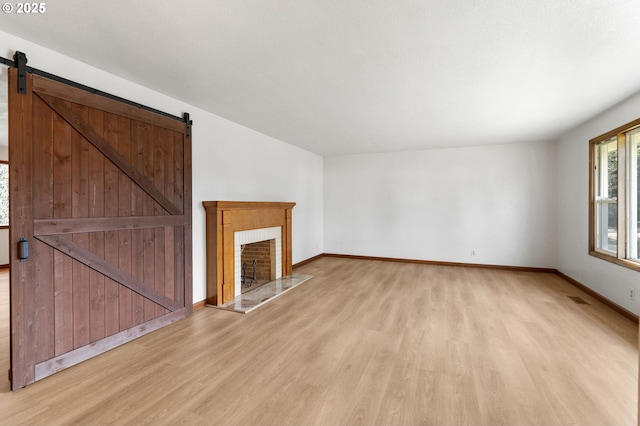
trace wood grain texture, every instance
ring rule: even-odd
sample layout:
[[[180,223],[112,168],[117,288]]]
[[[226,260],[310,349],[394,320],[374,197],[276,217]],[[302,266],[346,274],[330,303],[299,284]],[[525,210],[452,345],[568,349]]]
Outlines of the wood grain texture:
[[[635,425],[637,416],[638,326],[552,273],[510,271],[324,257],[295,270],[315,278],[246,316],[211,308],[200,309],[187,318],[14,393],[0,392],[0,411],[6,424],[213,424],[344,425],[348,424],[413,425]],[[568,296],[579,296],[590,305],[576,305]]]
[[[48,104],[50,108],[62,117],[103,155],[113,163],[159,204],[171,214],[182,214],[182,211],[164,196],[164,194],[149,181],[146,176],[137,169],[133,167],[118,153],[116,149],[106,142],[91,125],[87,125],[87,118],[81,116],[68,107],[64,101],[43,94],[39,94],[39,98]],[[151,157],[147,155],[144,160],[148,160]],[[151,144],[145,144],[148,148]]]
[[[119,213],[119,198],[118,175],[119,171],[117,167],[109,161],[104,160],[104,216],[112,220],[116,219]],[[114,335],[120,331],[119,304],[120,287],[117,282],[109,278],[105,278],[105,335],[108,336]],[[114,230],[109,230],[108,227],[104,227],[100,230],[104,231],[104,258],[107,263],[114,265],[118,265],[118,232]],[[117,149],[118,143],[118,117],[111,114],[104,114],[104,126],[103,137],[107,143]]]
[[[173,175],[175,179],[179,179],[178,184],[175,188],[183,188],[183,191],[176,191],[175,202],[182,207],[185,216],[189,218],[181,229],[180,237],[176,245],[181,251],[182,255],[176,254],[176,259],[175,263],[179,268],[175,269],[180,275],[176,280],[180,285],[182,292],[176,292],[176,300],[182,301],[188,312],[192,313],[193,293],[193,237],[192,220],[193,198],[192,175],[192,141],[194,129],[189,122],[189,131],[187,132],[187,123],[185,123],[183,133],[174,133],[174,156],[176,168],[181,173]]]
[[[38,306],[32,318],[35,332],[35,363],[55,356],[54,332],[55,328],[54,309],[53,250],[45,245],[31,240],[30,245],[30,257],[36,259],[37,264],[35,268],[34,283],[36,289],[34,294],[36,307]],[[33,178],[33,194],[42,201],[34,204],[32,211],[34,217],[53,218],[53,184],[51,177],[53,170],[53,163],[52,159],[54,141],[51,132],[53,125],[53,114],[46,104],[34,98],[33,107],[33,136],[39,149],[33,149],[33,168],[35,172]]]
[[[10,115],[9,132],[9,140],[21,140],[21,144],[9,143],[10,177],[10,244],[15,247],[21,237],[32,235],[33,230],[31,206],[33,195],[33,181],[32,177],[33,163],[33,132],[31,123],[27,118],[33,107],[32,98],[10,90],[8,99]],[[10,254],[10,267],[11,275],[18,278],[11,281],[11,346],[12,372],[14,381],[23,382],[32,381],[34,376],[33,368],[35,352],[27,349],[26,342],[35,340],[31,317],[23,313],[35,311],[35,282],[33,269],[26,267],[25,262],[19,262],[15,249]],[[17,87],[17,69],[9,68],[9,87]],[[26,80],[28,91],[33,86],[32,75],[28,74]]]
[[[78,244],[62,236],[38,236],[37,238],[51,247],[81,263],[90,267],[95,272],[111,278],[124,286],[149,299],[169,310],[174,311],[183,307],[176,301],[167,297],[160,293],[152,287],[148,287],[141,281],[121,270],[90,251],[83,248]]]
[[[191,163],[190,138],[185,137],[185,124],[147,112],[134,111],[109,104],[115,101],[90,95],[60,83],[29,75],[26,94],[12,98],[10,108],[10,158],[12,162],[11,245],[15,246],[21,236],[30,243],[30,258],[21,263],[12,258],[12,268],[14,341],[14,389],[33,382],[35,368],[37,377],[43,377],[117,341],[131,329],[149,331],[167,321],[153,321],[160,317],[175,318],[192,312],[191,253],[191,189],[184,186],[191,183]]]
[[[80,233],[102,231],[110,231],[132,229],[138,229],[179,226],[185,223],[185,217],[182,215],[172,215],[170,216],[138,216],[116,217],[111,216],[94,218],[71,218],[49,219],[38,219],[34,220],[34,231],[39,235],[48,235]],[[117,197],[115,203],[109,205],[117,207]]]
[[[134,190],[132,181],[123,173],[119,170],[118,175],[118,216],[123,217],[136,215],[133,206],[133,200]],[[123,271],[130,275],[133,273],[132,260],[132,230],[123,230],[118,232],[118,259],[117,266]],[[119,322],[120,330],[124,330],[134,325],[133,312],[133,298],[134,294],[129,288],[121,288],[119,292]],[[117,128],[116,133],[118,153],[129,162],[131,162],[131,121],[119,116],[117,120]]]
[[[581,283],[561,272],[552,268],[528,267],[485,264],[477,264],[453,262],[436,261],[417,259],[410,259],[353,255],[323,253],[293,265],[294,268],[301,266],[323,257],[333,257],[349,259],[372,260],[406,263],[413,263],[427,265],[433,265],[463,267],[491,269],[510,271],[555,273],[561,277],[598,300],[602,303],[608,306],[637,324],[640,321],[638,315],[630,312],[621,306],[598,293]]]
[[[151,124],[178,132],[183,132],[185,124],[181,121],[154,114],[134,106],[112,100],[105,97],[92,95],[92,93],[81,90],[70,89],[70,87],[62,83],[56,84],[51,84],[51,80],[38,75],[33,75],[33,90],[51,96],[61,99],[79,103],[117,115],[147,122]]]
[[[557,271],[552,268],[503,265],[454,262],[429,260],[421,259],[399,258],[372,256],[357,255],[333,253],[323,253],[317,256],[324,257],[335,257],[349,259],[372,260],[406,263],[414,263],[428,265],[453,266],[458,267],[465,267],[489,269],[530,272],[538,272],[553,273]]]

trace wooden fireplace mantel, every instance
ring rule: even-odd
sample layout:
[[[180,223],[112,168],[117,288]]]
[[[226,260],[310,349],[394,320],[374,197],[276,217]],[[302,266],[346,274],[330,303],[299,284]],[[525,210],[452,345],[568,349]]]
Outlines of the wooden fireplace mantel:
[[[207,304],[217,305],[229,302],[234,298],[234,232],[248,230],[281,226],[282,230],[282,276],[292,275],[292,250],[291,245],[292,233],[291,220],[292,210],[296,203],[290,202],[251,202],[229,201],[203,201],[206,214],[206,256],[207,278]]]

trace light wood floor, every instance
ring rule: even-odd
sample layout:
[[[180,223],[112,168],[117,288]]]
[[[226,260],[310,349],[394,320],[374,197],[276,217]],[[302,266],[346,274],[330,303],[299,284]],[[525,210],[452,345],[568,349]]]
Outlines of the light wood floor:
[[[484,425],[635,425],[637,405],[637,326],[552,274],[516,272],[330,258],[323,258],[295,270],[316,277],[248,315],[206,308],[175,324],[13,393],[4,385],[0,393],[0,424],[125,424],[338,425],[461,424]],[[569,296],[580,296],[591,305],[576,305]]]

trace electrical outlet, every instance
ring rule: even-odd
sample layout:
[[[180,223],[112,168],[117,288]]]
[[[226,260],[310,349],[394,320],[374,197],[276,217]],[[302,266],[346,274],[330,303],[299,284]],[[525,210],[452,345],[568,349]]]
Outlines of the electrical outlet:
[[[472,249],[471,252],[471,257],[475,257],[476,255],[476,251]]]
[[[629,300],[631,301],[635,301],[635,290],[633,288],[629,288]]]

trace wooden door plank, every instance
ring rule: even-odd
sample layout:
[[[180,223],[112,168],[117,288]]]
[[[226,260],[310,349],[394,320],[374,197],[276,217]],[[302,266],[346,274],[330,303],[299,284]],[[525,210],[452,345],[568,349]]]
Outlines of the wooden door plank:
[[[132,271],[131,275],[139,282],[144,282],[143,255],[144,250],[142,230],[131,230],[131,249],[132,247],[131,259]],[[132,305],[133,325],[136,325],[144,323],[144,298],[135,291],[132,295]]]
[[[94,147],[90,147],[88,152],[89,158],[88,172],[89,170],[88,218],[104,218],[104,155]],[[105,338],[105,290],[104,275],[92,269],[89,273],[90,313],[90,339],[92,343]],[[104,142],[104,123],[103,112],[89,107],[87,125]],[[88,233],[89,243],[89,251],[98,257],[104,259],[104,231]]]
[[[134,277],[127,274],[115,266],[108,263],[103,259],[71,240],[60,236],[39,236],[38,239],[92,269],[104,275],[109,276],[116,281],[148,299],[153,300],[167,309],[173,311],[178,310],[181,306],[175,301],[164,296]]]
[[[192,207],[185,203],[185,165],[185,161],[191,161],[190,156],[187,160],[186,155],[190,155],[191,151],[185,152],[185,142],[182,134],[178,134],[174,134],[173,147],[173,167],[174,171],[173,176],[174,176],[173,201],[176,206],[185,212]]]
[[[139,164],[139,169],[144,176],[148,177],[152,177],[154,172],[153,161],[154,152],[153,147],[153,127],[145,123],[141,123],[138,129],[138,135],[136,140]],[[155,232],[151,229],[146,228],[142,230],[143,246],[142,260],[143,274],[143,282],[151,288],[154,288],[155,278]],[[155,303],[148,299],[144,299],[144,320],[148,321],[156,317]],[[145,196],[142,207],[144,216],[152,216],[155,214],[155,202]]]
[[[193,286],[192,251],[193,247],[192,234],[192,146],[193,127],[187,132],[186,126],[191,124],[186,122],[184,133],[176,135],[175,139],[181,142],[180,145],[182,152],[181,158],[183,162],[182,175],[183,210],[186,217],[189,218],[182,229],[184,237],[181,258],[183,266],[183,272],[180,290],[183,294],[181,300],[190,313],[193,307]]]
[[[165,166],[165,146],[173,141],[171,138],[172,134],[169,130],[156,127],[153,127],[152,137],[153,155],[153,178],[154,186],[162,191],[165,196],[168,195],[164,192],[165,186],[164,182]],[[166,295],[165,290],[165,285],[166,279],[164,273],[165,272],[164,261],[166,245],[165,238],[165,233],[163,229],[156,228],[154,231],[154,286],[155,290],[162,294]],[[160,316],[166,313],[164,309],[157,304],[155,307],[155,317]],[[154,215],[163,215],[165,214],[157,203],[154,207]]]
[[[118,217],[134,216],[134,212],[132,208],[132,181],[123,172],[119,170],[118,175]],[[121,332],[133,326],[133,304],[132,306],[133,292],[129,289],[123,286],[119,291],[119,328]],[[132,259],[131,230],[118,231],[118,267],[132,276]],[[122,117],[118,117],[117,135],[118,143],[117,148],[119,153],[127,162],[131,163],[131,120]]]
[[[10,191],[10,247],[16,247],[20,237],[31,238],[32,232],[32,216],[31,201],[33,197],[32,184],[33,133],[31,124],[32,100],[30,93],[32,86],[32,75],[28,74],[26,78],[27,95],[20,95],[15,91],[9,90],[9,133]],[[10,286],[11,302],[11,386],[12,390],[20,389],[35,380],[34,355],[31,345],[34,340],[34,329],[31,325],[33,320],[31,316],[35,309],[35,287],[34,272],[28,263],[19,261],[15,250],[11,250],[10,255],[11,282]],[[9,87],[18,87],[17,69],[9,68]]]
[[[74,319],[73,323],[74,349],[90,344],[90,317],[89,302],[90,298],[89,279],[89,268],[80,262],[73,262],[73,311]],[[90,146],[84,139],[81,134],[72,132],[72,217],[77,218],[88,217],[88,198],[89,162],[88,153]],[[75,115],[86,121],[88,117],[88,108],[77,105],[71,105]],[[88,247],[88,235],[83,233],[73,235],[73,242],[84,247]]]
[[[54,281],[53,258],[53,252],[51,248],[34,239],[30,245],[30,257],[34,258],[35,268],[34,278],[36,287],[35,294],[35,304],[39,307],[35,312],[34,318],[35,338],[35,348],[36,352],[34,360],[37,363],[55,356],[55,305],[54,294],[55,286]]]
[[[122,157],[118,154],[117,150],[112,147],[89,126],[85,118],[78,115],[61,100],[42,94],[37,95],[45,102],[58,114],[62,117],[77,131],[88,141],[94,146],[107,158],[135,182],[140,187],[167,211],[171,214],[181,214],[182,210],[177,207],[171,202],[150,182],[148,178],[141,173]]]
[[[104,275],[92,269],[89,274],[90,279],[89,284],[90,300],[89,298],[90,328],[90,341],[93,343],[105,337],[105,292]],[[98,232],[89,234],[89,251],[99,258],[103,259],[105,255],[104,250],[104,232]]]
[[[71,129],[69,125],[56,114],[52,114],[53,122],[53,138],[55,142],[53,146],[53,218],[68,218],[72,216],[72,170]],[[58,252],[54,252],[55,311],[55,355],[57,356],[73,350],[73,304],[72,293],[73,288],[72,259]]]
[[[181,136],[180,134],[174,132],[170,134],[170,139],[166,141],[163,154],[164,166],[164,174],[163,172],[164,180],[164,194],[176,205],[174,182],[174,174],[176,173],[174,165],[174,160],[175,154],[174,150],[176,135]]]
[[[155,280],[155,231],[147,228],[141,231],[143,236],[143,281],[147,287],[156,291],[154,286]],[[144,303],[144,320],[148,321],[156,317],[154,301],[148,298],[145,298]]]
[[[33,182],[34,193],[38,196],[34,199],[33,208],[33,212],[34,218],[48,219],[53,217],[53,114],[50,108],[44,103],[37,98],[33,103],[33,122],[32,122],[35,145],[33,155],[34,168],[39,171],[34,175]]]
[[[132,275],[141,282],[144,282],[144,253],[143,234],[142,230],[132,230],[131,240],[132,254],[131,252],[132,271]],[[144,147],[140,141],[143,135],[143,128],[142,123],[132,120],[131,125],[131,138],[130,142],[131,154],[130,163],[138,170],[142,170],[143,160],[145,154]],[[144,215],[144,191],[138,186],[134,184],[131,190],[132,204],[132,211],[135,216]],[[142,324],[144,321],[144,299],[138,294],[134,292],[132,295],[133,325]]]
[[[109,278],[105,278],[105,333],[107,337],[120,331],[119,314],[119,301],[120,285],[115,281]],[[105,261],[114,265],[118,265],[118,231],[105,232]]]
[[[174,266],[175,300],[182,305],[191,305],[191,303],[187,303],[185,286],[185,259],[183,255],[185,249],[184,245],[185,241],[185,227],[176,227],[174,230],[174,239],[175,255]]]
[[[124,287],[119,289],[119,327],[120,331],[130,328],[134,325],[133,312],[133,296],[135,293],[128,288]],[[131,254],[132,248],[131,241],[132,233],[129,229],[128,231],[118,231],[118,268],[127,274],[132,275],[132,269]]]
[[[182,207],[183,211],[190,215],[191,203],[186,203],[184,197],[185,174],[184,159],[185,152],[183,134],[174,133],[173,138],[173,147],[172,164],[171,168],[173,171],[173,202],[178,206]],[[175,294],[176,300],[184,301],[189,296],[185,292],[191,290],[185,288],[185,278],[186,260],[184,255],[185,243],[184,235],[190,230],[184,228],[175,228],[174,239],[175,243],[174,274],[174,278]]]
[[[165,254],[163,262],[164,268],[164,294],[172,299],[177,300],[175,292],[175,236],[173,227],[164,227],[164,233],[165,249],[164,254]],[[164,194],[174,202],[174,189],[173,185],[174,179],[174,143],[175,133],[171,133],[171,138],[166,143],[164,149]]]
[[[165,289],[165,283],[166,279],[164,274],[165,270],[164,259],[165,261],[165,248],[166,246],[164,229],[157,228],[153,229],[154,247],[154,274],[153,272],[154,280],[154,287],[157,292],[166,296]],[[164,314],[167,312],[160,306],[156,304],[155,309],[155,318]],[[173,294],[170,298],[173,300]]]
[[[154,231],[154,248],[155,252],[154,265],[154,286],[155,290],[164,295],[166,295],[165,290],[165,274],[164,276],[165,268],[164,262],[165,256],[165,248],[166,246],[164,229],[155,228]],[[155,311],[156,317],[166,313],[166,311],[158,305],[156,305]],[[169,297],[173,300],[173,296]]]
[[[119,170],[114,164],[109,161],[104,161],[105,172],[104,177],[104,209],[105,220],[111,221],[118,216],[119,210],[119,197],[118,176]],[[105,278],[105,335],[110,336],[120,331],[119,306],[119,293],[120,285],[115,281],[109,278]],[[108,230],[102,228],[105,232],[104,256],[105,261],[113,265],[118,265],[118,232],[114,230]],[[104,132],[103,136],[106,142],[113,147],[118,147],[118,117],[113,114],[104,113]]]
[[[55,343],[54,339],[55,321],[54,281],[53,266],[53,253],[51,248],[34,240],[31,244],[31,256],[35,265],[35,277],[36,289],[35,294],[37,309],[34,316],[35,342],[35,363],[40,362],[55,356]],[[33,103],[32,122],[34,139],[33,158],[33,168],[39,172],[34,174],[33,183],[34,198],[32,211],[35,218],[51,218],[53,214],[53,168],[52,157],[53,147],[52,118],[53,114],[50,107],[36,99]]]
[[[54,270],[55,292],[55,356],[58,356],[74,349],[73,344],[73,305],[72,280],[72,259],[54,250]]]
[[[175,284],[175,235],[173,227],[166,227],[164,230],[164,239],[165,245],[164,258],[162,261],[164,268],[164,278],[165,282],[164,291],[165,296],[177,300],[175,292],[176,291]]]

